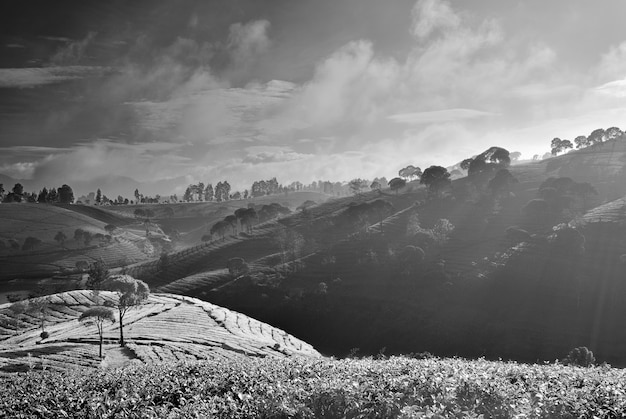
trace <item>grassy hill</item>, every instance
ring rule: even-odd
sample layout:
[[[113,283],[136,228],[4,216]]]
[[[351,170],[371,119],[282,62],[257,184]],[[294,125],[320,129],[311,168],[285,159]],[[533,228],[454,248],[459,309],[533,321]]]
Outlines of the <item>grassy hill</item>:
[[[0,282],[21,278],[43,279],[62,274],[68,274],[76,271],[76,262],[83,261],[90,263],[102,259],[110,266],[114,267],[147,259],[150,254],[145,238],[122,228],[117,229],[109,239],[109,234],[104,228],[107,224],[114,223],[120,226],[128,224],[128,220],[110,216],[97,211],[87,210],[78,206],[62,206],[43,204],[1,204],[0,212]],[[83,238],[75,238],[75,232],[78,228],[92,235],[91,242],[85,242]],[[40,240],[31,248],[24,248],[24,243],[30,237]],[[64,241],[58,241],[54,238],[61,232],[65,237]]]
[[[275,358],[296,356],[315,357],[320,356],[312,346],[278,329],[233,311],[193,298],[167,294],[151,294],[146,302],[139,307],[128,312],[124,319],[124,335],[127,342],[126,349],[122,352],[118,349],[119,327],[117,323],[104,325],[105,357],[103,361],[98,360],[98,337],[95,326],[78,322],[79,315],[95,304],[93,293],[85,291],[71,291],[46,297],[49,307],[45,317],[45,328],[49,335],[45,340],[40,338],[40,320],[29,314],[17,314],[9,309],[9,304],[0,304],[0,374],[33,369],[68,370],[78,365],[92,367],[125,361],[149,363],[202,360],[210,359],[221,360],[243,356],[250,357],[270,357]],[[117,294],[103,291],[99,296],[105,301],[117,301]]]

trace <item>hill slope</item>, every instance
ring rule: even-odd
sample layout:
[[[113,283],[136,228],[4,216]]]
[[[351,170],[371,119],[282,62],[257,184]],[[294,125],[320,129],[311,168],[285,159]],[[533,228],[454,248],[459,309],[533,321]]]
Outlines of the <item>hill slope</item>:
[[[120,354],[118,349],[119,327],[117,323],[105,325],[104,332],[106,361],[121,357],[146,363],[169,362],[180,360],[227,359],[243,355],[253,357],[282,357],[299,356],[316,357],[320,354],[310,345],[278,329],[236,312],[193,298],[167,294],[152,294],[144,304],[128,312],[124,319],[124,334],[128,350]],[[27,314],[17,315],[9,309],[9,304],[0,305],[0,373],[27,370],[35,364],[37,368],[64,370],[76,365],[95,367],[101,364],[98,358],[98,337],[95,326],[81,323],[77,320],[81,313],[95,304],[93,294],[87,291],[71,291],[46,297],[50,304],[46,319],[46,331],[50,333],[47,339],[41,340],[39,320]],[[109,292],[100,292],[104,300],[116,301],[117,294]]]

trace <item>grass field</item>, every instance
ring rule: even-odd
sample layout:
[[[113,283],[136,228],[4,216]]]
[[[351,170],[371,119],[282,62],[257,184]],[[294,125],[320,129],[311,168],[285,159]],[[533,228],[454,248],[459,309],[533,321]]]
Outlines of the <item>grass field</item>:
[[[625,371],[608,367],[584,368],[555,365],[534,365],[476,360],[392,357],[380,360],[366,359],[283,359],[233,358],[226,360],[132,365],[127,368],[86,372],[81,369],[67,372],[37,371],[0,378],[4,396],[0,402],[0,414],[9,417],[131,417],[312,418],[582,418],[620,418],[626,408]]]

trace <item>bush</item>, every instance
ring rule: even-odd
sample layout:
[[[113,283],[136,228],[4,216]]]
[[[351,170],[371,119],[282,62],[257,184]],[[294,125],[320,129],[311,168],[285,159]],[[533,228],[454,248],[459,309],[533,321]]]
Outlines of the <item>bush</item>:
[[[49,332],[45,331],[41,332],[40,335],[41,339],[47,339],[49,336]]]
[[[583,367],[592,367],[595,363],[595,358],[592,351],[590,351],[587,347],[581,346],[583,347],[578,347],[571,350],[563,361],[563,363],[567,365],[571,365]]]

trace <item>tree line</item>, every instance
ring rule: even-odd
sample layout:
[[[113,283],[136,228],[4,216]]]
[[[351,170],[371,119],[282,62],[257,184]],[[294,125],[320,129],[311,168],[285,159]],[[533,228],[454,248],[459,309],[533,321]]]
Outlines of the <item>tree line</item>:
[[[49,190],[45,187],[38,193],[34,192],[30,193],[24,191],[24,186],[20,183],[16,183],[10,191],[6,191],[3,184],[0,184],[0,200],[5,203],[18,203],[22,202],[37,203],[57,203],[70,204],[74,202],[74,194],[72,188],[66,184],[64,184],[58,188],[52,188]]]

